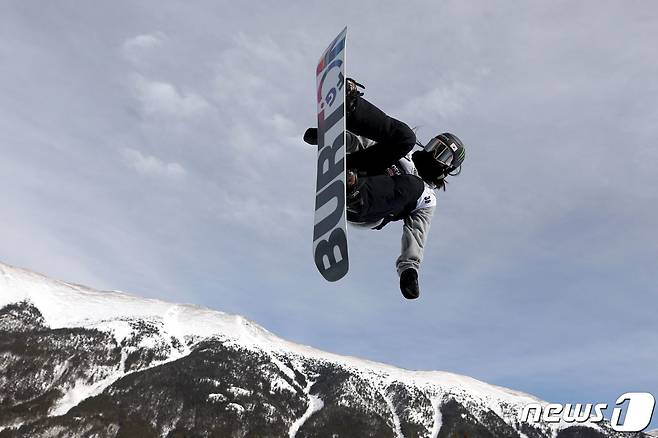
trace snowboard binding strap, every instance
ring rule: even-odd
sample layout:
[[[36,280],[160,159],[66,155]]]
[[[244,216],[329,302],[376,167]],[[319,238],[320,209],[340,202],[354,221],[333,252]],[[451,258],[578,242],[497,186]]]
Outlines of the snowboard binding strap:
[[[365,86],[357,82],[353,79],[348,77],[346,81],[347,85],[346,92],[346,105],[347,113],[351,113],[355,110],[357,99],[365,94],[358,89],[364,89],[365,91]]]

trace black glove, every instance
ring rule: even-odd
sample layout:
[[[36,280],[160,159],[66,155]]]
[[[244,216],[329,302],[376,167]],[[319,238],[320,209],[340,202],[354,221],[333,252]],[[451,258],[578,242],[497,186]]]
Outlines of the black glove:
[[[410,299],[415,299],[419,297],[420,292],[419,288],[417,271],[412,268],[408,268],[402,272],[400,276],[400,288],[402,293],[405,298]]]

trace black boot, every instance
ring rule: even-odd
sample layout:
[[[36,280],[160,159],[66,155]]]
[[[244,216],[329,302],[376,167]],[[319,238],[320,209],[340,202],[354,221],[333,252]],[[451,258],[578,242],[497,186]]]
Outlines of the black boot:
[[[410,299],[414,299],[418,298],[420,293],[418,279],[417,271],[412,268],[408,268],[402,272],[400,276],[400,288],[402,293],[405,298]]]
[[[317,128],[313,127],[312,128],[308,128],[305,133],[303,138],[305,142],[311,145],[317,145],[318,143],[318,139]]]

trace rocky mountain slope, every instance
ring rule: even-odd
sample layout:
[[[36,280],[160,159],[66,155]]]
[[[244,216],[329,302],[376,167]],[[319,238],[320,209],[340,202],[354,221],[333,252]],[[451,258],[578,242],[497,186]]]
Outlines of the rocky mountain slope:
[[[502,437],[547,438],[645,436],[615,433],[604,424],[532,424],[519,422],[519,412],[526,403],[541,401],[532,396],[448,372],[425,372],[404,370],[383,364],[337,355],[285,341],[242,317],[199,307],[136,297],[116,291],[103,292],[55,280],[31,272],[0,264],[0,437],[192,437]]]

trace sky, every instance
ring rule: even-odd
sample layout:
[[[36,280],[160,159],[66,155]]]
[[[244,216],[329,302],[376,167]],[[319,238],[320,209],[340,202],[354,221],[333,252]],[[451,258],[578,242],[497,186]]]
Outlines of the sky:
[[[196,1],[36,2],[11,0],[0,3],[0,261],[92,287],[200,305],[248,317],[281,337],[333,352],[385,362],[405,368],[456,372],[558,402],[610,402],[626,391],[649,391],[658,397],[658,268],[658,171],[658,3],[646,1],[419,2],[262,2]],[[416,128],[422,142],[443,131],[455,132],[468,147],[463,172],[440,193],[420,275],[421,299],[407,302],[400,293],[394,263],[400,251],[401,223],[393,223],[381,231],[350,230],[350,274],[338,283],[326,283],[315,269],[312,253],[316,150],[300,140],[306,128],[315,125],[315,66],[325,47],[347,25],[347,73],[366,86],[366,98],[394,117]]]

